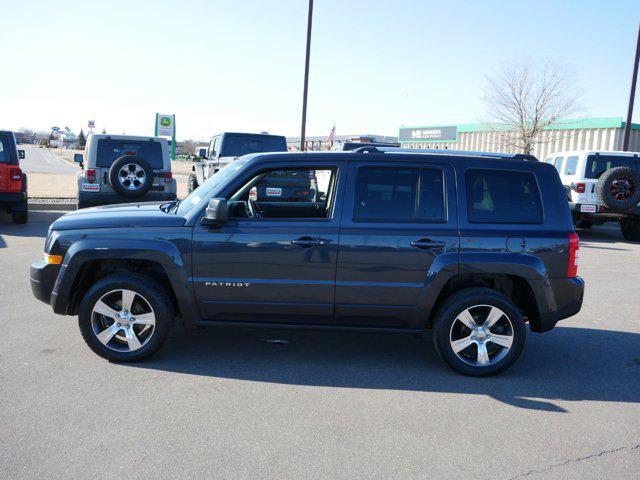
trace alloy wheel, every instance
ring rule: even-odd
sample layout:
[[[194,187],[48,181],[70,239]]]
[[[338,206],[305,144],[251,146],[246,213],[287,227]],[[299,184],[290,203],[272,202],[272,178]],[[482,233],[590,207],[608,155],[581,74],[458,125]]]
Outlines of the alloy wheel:
[[[129,163],[120,168],[118,175],[118,179],[121,185],[128,190],[137,190],[143,187],[146,181],[146,174],[144,170],[140,165],[133,163]]]
[[[478,367],[484,367],[496,364],[508,354],[514,342],[514,329],[510,318],[501,310],[495,306],[485,305],[476,305],[466,309],[459,314],[451,325],[449,338],[451,347],[456,356],[465,363]]]
[[[91,325],[96,338],[109,349],[121,352],[133,352],[141,348],[148,343],[155,331],[156,317],[152,307],[146,299],[140,294],[128,289],[121,289],[111,291],[101,296],[92,309]]]

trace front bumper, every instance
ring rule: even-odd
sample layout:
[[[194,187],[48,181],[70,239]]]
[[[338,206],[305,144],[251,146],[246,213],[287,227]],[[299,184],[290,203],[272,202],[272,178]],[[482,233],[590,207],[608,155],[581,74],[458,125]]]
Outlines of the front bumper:
[[[60,269],[60,265],[48,264],[41,260],[31,264],[30,271],[30,283],[33,295],[39,300],[50,305],[51,301],[51,296],[58,273]]]
[[[584,281],[580,276],[575,278],[559,279],[550,279],[549,282],[555,298],[556,304],[556,308],[549,312],[541,314],[538,321],[531,325],[532,330],[539,333],[548,331],[555,327],[558,321],[575,315],[580,311],[583,302],[585,285]]]

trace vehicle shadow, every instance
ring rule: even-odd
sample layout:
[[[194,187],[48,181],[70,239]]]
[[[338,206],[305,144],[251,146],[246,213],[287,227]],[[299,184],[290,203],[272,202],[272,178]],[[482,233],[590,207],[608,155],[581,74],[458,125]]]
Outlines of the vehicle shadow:
[[[142,363],[123,365],[122,368],[141,368],[223,378],[296,385],[348,388],[383,389],[485,395],[518,408],[559,412],[567,411],[553,401],[581,401],[586,400],[640,403],[640,334],[581,328],[559,327],[544,335],[531,334],[522,357],[511,369],[499,376],[488,378],[470,378],[457,374],[440,361],[430,342],[415,336],[333,332],[283,331],[278,330],[214,328],[194,332],[176,328],[166,346],[154,357]]]
[[[47,236],[48,226],[58,218],[68,212],[56,211],[37,211],[29,210],[29,219],[26,224],[18,225],[12,223],[11,215],[4,212],[0,212],[0,248],[6,248],[6,243],[3,238],[4,235],[15,237],[39,237],[43,238]]]

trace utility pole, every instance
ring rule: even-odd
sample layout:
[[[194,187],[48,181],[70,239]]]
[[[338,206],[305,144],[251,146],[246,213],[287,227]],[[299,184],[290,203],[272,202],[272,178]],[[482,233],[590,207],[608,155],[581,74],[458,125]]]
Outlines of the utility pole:
[[[627,116],[624,132],[623,141],[623,151],[628,151],[629,147],[631,128],[631,124],[634,104],[639,63],[640,59],[640,21],[638,27],[638,33],[632,77],[629,100]]]
[[[313,6],[313,0],[309,0],[308,15],[307,35],[306,48],[305,69],[304,79],[303,96],[302,118],[301,133],[301,151],[305,150],[306,117],[307,113],[308,80],[309,72],[310,51],[312,26]]]

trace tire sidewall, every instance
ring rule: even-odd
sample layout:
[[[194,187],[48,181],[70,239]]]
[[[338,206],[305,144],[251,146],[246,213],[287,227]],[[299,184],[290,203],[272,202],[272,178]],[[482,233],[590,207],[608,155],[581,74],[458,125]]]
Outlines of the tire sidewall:
[[[163,343],[166,337],[173,319],[172,308],[165,299],[161,287],[153,281],[144,277],[129,275],[112,275],[101,280],[91,287],[84,296],[78,311],[78,322],[83,338],[92,350],[100,356],[111,361],[120,362],[138,361],[151,355],[157,351]],[[104,294],[117,289],[129,289],[144,297],[153,309],[156,319],[155,329],[150,340],[141,348],[133,352],[119,352],[111,349],[101,343],[97,338],[92,327],[92,312],[95,304]]]
[[[131,155],[125,155],[118,158],[111,166],[109,172],[109,180],[114,191],[121,196],[128,198],[138,198],[143,196],[150,190],[153,183],[154,174],[152,169],[147,161],[140,157]],[[146,177],[145,182],[141,188],[136,190],[129,190],[123,187],[119,181],[119,172],[122,167],[129,163],[136,164],[142,168],[145,172]]]
[[[598,180],[597,187],[598,197],[605,206],[614,210],[628,210],[632,208],[640,202],[640,175],[633,169],[625,167],[616,167],[603,173]],[[636,190],[635,193],[625,200],[618,200],[613,197],[610,189],[614,180],[622,176],[626,176],[631,178],[635,185]]]
[[[190,174],[188,177],[187,181],[188,193],[192,193],[198,186],[197,178],[194,174]]]
[[[518,359],[524,347],[526,339],[526,328],[523,317],[517,307],[507,298],[501,294],[487,289],[480,288],[464,290],[455,294],[441,306],[437,314],[434,324],[433,338],[436,349],[445,362],[455,370],[468,376],[490,376],[506,370]],[[478,367],[470,365],[458,358],[451,347],[449,338],[451,327],[456,317],[467,308],[477,305],[488,305],[497,307],[505,313],[509,318],[513,327],[514,336],[513,343],[510,350],[505,357],[495,364],[485,367]]]

